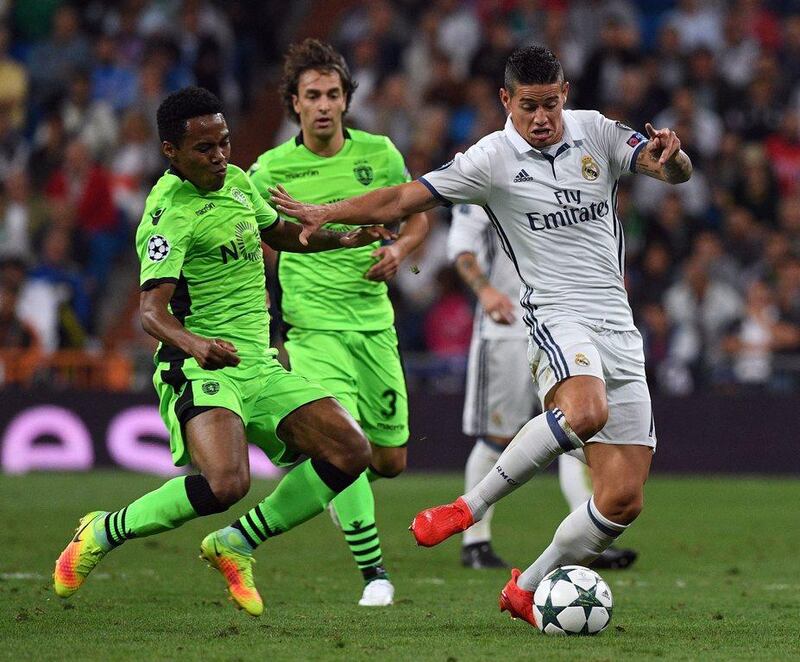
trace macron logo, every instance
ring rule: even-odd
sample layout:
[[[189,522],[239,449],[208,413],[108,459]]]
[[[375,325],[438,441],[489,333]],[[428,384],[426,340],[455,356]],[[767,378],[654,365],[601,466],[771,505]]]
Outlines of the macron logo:
[[[533,177],[532,177],[522,168],[516,176],[513,181],[515,183],[533,181]]]

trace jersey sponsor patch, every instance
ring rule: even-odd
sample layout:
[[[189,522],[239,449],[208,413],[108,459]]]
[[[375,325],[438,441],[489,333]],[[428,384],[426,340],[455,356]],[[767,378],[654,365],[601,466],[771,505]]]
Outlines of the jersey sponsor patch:
[[[635,132],[626,142],[630,147],[634,147],[646,140],[645,136],[638,132]]]
[[[166,238],[161,235],[152,235],[148,241],[147,248],[148,258],[154,262],[159,262],[165,260],[170,251],[170,246]]]

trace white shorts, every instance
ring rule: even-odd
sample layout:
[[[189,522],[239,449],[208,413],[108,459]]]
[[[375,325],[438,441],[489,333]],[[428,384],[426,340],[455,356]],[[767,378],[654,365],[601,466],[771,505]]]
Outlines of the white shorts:
[[[531,375],[527,358],[528,344],[527,338],[508,338],[486,339],[473,335],[469,357],[463,417],[463,431],[467,436],[480,436],[513,437],[532,416],[535,408],[536,392],[531,382]]]
[[[542,407],[548,393],[559,382],[574,375],[590,375],[602,379],[606,386],[609,415],[605,428],[588,441],[616,444],[634,444],[645,445],[655,449],[656,436],[649,391],[646,381],[642,338],[638,331],[614,331],[577,322],[565,321],[546,324],[547,333],[538,334],[547,341],[541,345],[530,342],[528,355],[530,367]]]

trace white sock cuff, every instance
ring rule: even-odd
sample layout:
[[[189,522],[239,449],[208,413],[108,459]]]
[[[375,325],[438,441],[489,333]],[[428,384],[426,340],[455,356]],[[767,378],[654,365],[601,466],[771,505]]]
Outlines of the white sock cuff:
[[[587,508],[589,516],[593,524],[603,533],[608,536],[616,538],[624,532],[628,527],[628,525],[624,525],[613,522],[601,514],[597,508],[592,497],[587,503]]]
[[[553,435],[565,453],[583,447],[584,443],[576,433],[574,432],[566,419],[565,414],[558,408],[554,408],[545,412],[548,424]]]

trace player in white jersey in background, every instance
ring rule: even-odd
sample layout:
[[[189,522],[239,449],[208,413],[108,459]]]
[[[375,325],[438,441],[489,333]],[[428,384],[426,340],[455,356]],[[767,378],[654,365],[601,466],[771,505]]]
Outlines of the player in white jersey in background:
[[[548,466],[561,452],[581,453],[591,469],[593,497],[567,516],[557,528],[551,543],[524,573],[516,569],[500,595],[500,608],[536,626],[532,608],[533,591],[547,572],[563,564],[588,564],[626,530],[642,510],[644,489],[656,443],[641,337],[635,328],[624,285],[624,236],[615,208],[618,179],[625,172],[641,173],[672,184],[688,181],[693,167],[674,131],[645,124],[650,139],[622,124],[606,118],[596,111],[564,110],[569,90],[559,60],[546,48],[534,46],[517,49],[508,57],[500,99],[509,115],[505,128],[486,136],[448,164],[411,183],[380,189],[355,198],[320,206],[298,202],[280,188],[270,190],[278,209],[303,224],[303,239],[331,220],[354,225],[384,223],[443,204],[468,203],[483,205],[523,283],[522,303],[532,339],[528,357],[544,412],[525,424],[480,483],[453,503],[421,511],[410,527],[419,545],[432,546],[480,521],[488,508]]]
[[[530,367],[525,359],[530,338],[522,320],[524,311],[519,301],[521,283],[513,263],[502,250],[488,216],[480,206],[460,204],[453,207],[452,220],[448,238],[448,259],[454,263],[459,274],[478,300],[469,355],[463,413],[463,433],[477,439],[465,466],[465,493],[474,488],[494,466],[512,438],[531,417],[536,409],[536,392],[531,383]],[[492,505],[479,521],[465,531],[462,538],[461,560],[463,566],[476,569],[509,567],[492,549],[490,524],[494,509]],[[573,456],[563,454],[558,457],[559,484],[571,512],[591,498],[591,481],[585,464]],[[591,563],[591,567],[618,569],[630,567],[637,557],[635,550],[618,548],[612,545]]]

